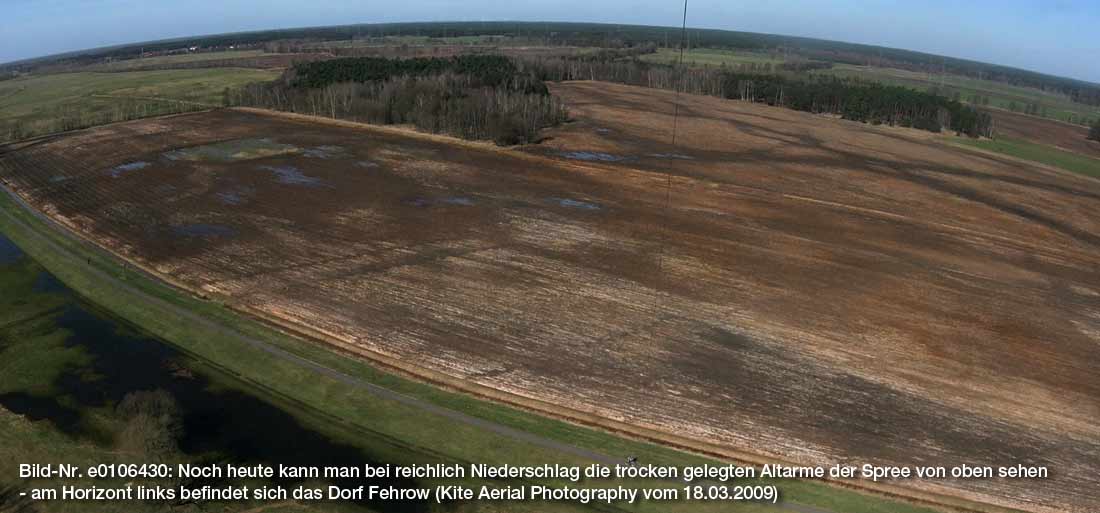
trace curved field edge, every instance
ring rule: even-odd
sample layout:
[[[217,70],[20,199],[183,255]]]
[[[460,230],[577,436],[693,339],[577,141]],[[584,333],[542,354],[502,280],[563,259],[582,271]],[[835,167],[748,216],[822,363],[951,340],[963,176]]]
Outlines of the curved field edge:
[[[258,337],[287,352],[370,383],[456,411],[573,446],[612,455],[637,455],[642,461],[678,465],[714,463],[712,459],[675,450],[665,446],[747,463],[764,463],[751,455],[730,456],[727,450],[687,440],[671,440],[665,436],[578,413],[573,415],[559,408],[516,397],[507,397],[494,389],[478,390],[455,380],[433,379],[406,365],[398,367],[362,354],[336,354],[328,347],[303,341],[279,329],[341,348],[296,326],[275,326],[252,319],[218,302],[201,300],[161,283],[164,277],[153,276],[120,261],[98,245],[58,232],[66,229],[21,206],[9,194],[0,194],[0,228],[62,281],[88,299],[195,356],[218,364],[226,371],[315,408],[332,417],[380,431],[392,426],[395,437],[409,441],[444,434],[447,447],[481,462],[496,454],[509,463],[560,461],[548,451],[509,440],[507,445],[485,431],[464,439],[460,447],[453,448],[455,423],[424,422],[422,413],[392,420],[390,426],[378,427],[383,419],[362,411],[363,394],[336,380],[302,369],[235,342],[217,343],[230,337],[183,321],[153,306],[133,301],[135,294],[113,287],[93,275],[98,272],[122,280],[141,292],[190,311],[244,335]],[[905,512],[928,511],[907,503],[911,502],[957,511],[1005,512],[1010,510],[888,486],[872,487],[865,483],[830,483],[785,480],[779,485],[786,501],[848,512]],[[496,446],[521,444],[522,448],[503,455]],[[382,371],[357,358],[366,358],[392,372]],[[48,246],[62,246],[68,254],[59,254]],[[870,494],[848,491],[845,487],[857,487]],[[624,437],[638,438],[666,445],[662,446]],[[461,390],[463,395],[436,386]],[[417,382],[392,373],[412,376]],[[505,406],[481,399],[510,404]],[[543,416],[551,415],[569,422]]]
[[[1080,175],[1100,179],[1100,159],[1045,144],[1013,138],[1005,138],[972,140],[966,139],[952,139],[951,143],[960,146],[982,150],[997,154],[1004,155],[1030,162],[1042,164]]]

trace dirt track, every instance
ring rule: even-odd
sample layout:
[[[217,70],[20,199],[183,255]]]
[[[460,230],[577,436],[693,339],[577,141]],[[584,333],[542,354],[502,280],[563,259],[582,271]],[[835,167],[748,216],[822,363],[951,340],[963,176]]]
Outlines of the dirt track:
[[[1014,161],[946,147],[917,132],[879,129],[789,111],[685,96],[680,148],[667,147],[671,105],[668,93],[603,84],[574,83],[558,87],[579,120],[531,151],[549,159],[229,112],[123,124],[57,140],[5,159],[1,173],[36,205],[131,257],[185,283],[355,344],[471,381],[642,426],[803,462],[872,461],[905,464],[1046,464],[1056,476],[1048,481],[938,483],[954,493],[1036,511],[1092,511],[1100,501],[1095,469],[1100,467],[1100,309],[1096,251],[1100,230],[1092,220],[1100,195],[1096,182]],[[196,162],[164,158],[169,148],[264,136],[305,151],[236,162]],[[673,172],[671,209],[666,210],[666,170]]]

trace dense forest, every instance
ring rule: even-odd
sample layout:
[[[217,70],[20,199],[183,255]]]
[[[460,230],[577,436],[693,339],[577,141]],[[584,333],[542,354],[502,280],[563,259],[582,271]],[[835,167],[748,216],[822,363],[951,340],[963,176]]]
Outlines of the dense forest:
[[[683,70],[666,65],[651,64],[636,60],[599,61],[555,58],[536,61],[533,66],[544,80],[600,80],[672,90],[678,88],[685,92],[760,103],[816,113],[841,115],[844,119],[864,122],[917,128],[937,132],[946,129],[973,137],[992,135],[993,121],[987,113],[945,97],[902,87],[828,76],[809,75],[805,77],[791,78],[781,75],[752,73],[718,68],[692,69]]]
[[[447,58],[427,58],[393,59],[375,57],[345,58],[314,62],[293,66],[283,77],[283,81],[296,88],[318,88],[341,82],[372,82],[398,77],[423,77],[448,73],[469,77],[471,87],[490,87],[531,94],[549,94],[545,84],[532,74],[522,73],[513,60],[499,55],[464,55]]]
[[[238,91],[226,91],[226,104],[258,107],[380,124],[412,124],[422,131],[447,134],[468,139],[493,141],[503,146],[538,141],[540,129],[566,121],[567,113],[560,101],[550,95],[546,86],[536,74],[506,57],[469,55],[446,58],[386,59],[382,58],[348,58],[300,64],[288,69],[279,81],[265,84],[254,84]]]
[[[678,42],[678,29],[669,27],[583,23],[501,22],[432,22],[428,23],[403,23],[369,24],[288,29],[215,35],[157,41],[77,52],[13,63],[0,67],[0,71],[11,69],[26,71],[47,62],[96,63],[107,57],[119,59],[136,57],[143,52],[168,52],[193,46],[205,49],[258,48],[266,43],[283,40],[318,41],[357,40],[400,35],[442,38],[461,36],[499,36],[539,40],[543,44],[619,48],[628,48],[652,45],[672,47]],[[944,72],[1066,94],[1074,101],[1090,105],[1100,105],[1100,85],[1082,81],[1003,66],[900,49],[789,36],[708,29],[688,29],[688,47],[762,50],[777,49],[816,61],[892,67],[925,72]]]

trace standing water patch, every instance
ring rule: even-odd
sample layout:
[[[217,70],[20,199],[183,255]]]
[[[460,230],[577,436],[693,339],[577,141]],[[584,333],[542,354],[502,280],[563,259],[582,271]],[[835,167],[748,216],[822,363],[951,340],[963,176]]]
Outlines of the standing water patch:
[[[119,165],[111,169],[110,174],[112,177],[116,178],[126,172],[140,170],[149,166],[149,163],[144,161],[137,161],[120,165]]]
[[[7,265],[16,262],[22,258],[23,254],[20,249],[13,242],[2,236],[0,236],[0,265]]]
[[[694,158],[688,155],[679,154],[675,153],[654,153],[646,155],[655,158],[669,159],[690,160],[694,160]]]
[[[297,168],[293,166],[261,166],[260,168],[274,173],[280,183],[292,185],[296,185],[317,186],[322,185],[322,181],[318,178],[305,175]]]
[[[236,230],[228,226],[216,224],[192,223],[193,224],[176,225],[172,226],[172,232],[179,236],[190,238],[205,238],[232,237],[236,235]]]
[[[443,202],[447,204],[455,205],[470,206],[474,205],[474,201],[470,198],[466,197],[451,196],[443,199]]]
[[[216,195],[220,202],[226,205],[238,205],[245,202],[248,196],[251,196],[254,191],[248,187],[238,187],[230,190],[218,192]]]
[[[169,151],[162,155],[167,159],[173,161],[199,161],[228,162],[255,159],[289,154],[300,153],[301,149],[292,145],[279,143],[269,138],[261,138],[257,139],[241,139],[185,148]]]
[[[597,204],[568,198],[551,198],[551,200],[559,204],[560,206],[584,210],[600,210],[601,206]]]
[[[426,208],[435,205],[445,204],[446,205],[472,206],[476,203],[472,198],[460,196],[448,196],[450,197],[439,198],[413,197],[402,200],[404,204],[418,208]]]
[[[344,147],[327,145],[325,146],[320,146],[306,149],[301,152],[305,157],[327,159],[344,155]]]
[[[570,152],[562,152],[559,154],[567,159],[589,161],[598,161],[613,162],[625,160],[625,157],[610,154],[601,152],[577,151]]]

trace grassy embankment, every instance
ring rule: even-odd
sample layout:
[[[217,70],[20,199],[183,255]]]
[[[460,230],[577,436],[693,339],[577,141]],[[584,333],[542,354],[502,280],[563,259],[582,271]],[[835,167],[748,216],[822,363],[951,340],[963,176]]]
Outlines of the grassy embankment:
[[[953,142],[964,145],[1056,167],[1079,174],[1100,178],[1100,160],[1047,145],[1016,139],[1007,138],[989,139],[980,139],[954,138]]]
[[[271,80],[278,76],[278,71],[232,68],[204,68],[196,69],[101,73],[85,72],[30,76],[0,82],[0,142],[60,131],[66,128],[61,120],[66,119],[67,123],[88,126],[108,121],[194,110],[222,104],[223,90],[237,88],[252,82]],[[20,133],[14,134],[15,126]]]
[[[641,443],[450,392],[379,371],[365,363],[301,341],[243,317],[218,304],[189,297],[121,266],[112,258],[68,238],[17,205],[6,195],[0,195],[0,229],[65,283],[101,307],[172,343],[196,360],[248,382],[282,404],[294,405],[303,423],[331,433],[356,446],[387,439],[387,447],[364,447],[371,454],[385,454],[387,462],[444,461],[526,464],[554,463],[587,464],[583,459],[502,436],[395,402],[372,396],[361,389],[247,345],[226,331],[180,318],[179,313],[141,297],[105,279],[104,274],[120,279],[147,295],[212,320],[239,333],[258,338],[284,350],[359,379],[448,408],[580,448],[615,456],[636,455],[644,462],[675,465],[702,464],[711,460],[647,443]],[[783,481],[777,484],[786,500],[847,513],[876,512],[913,513],[927,509],[809,481]],[[569,510],[573,507],[561,504],[513,503],[510,510]],[[687,508],[693,511],[731,511],[729,505],[718,503],[696,503]],[[627,507],[627,511],[661,511],[665,508],[657,502]],[[742,511],[774,511],[772,507],[744,504]]]

